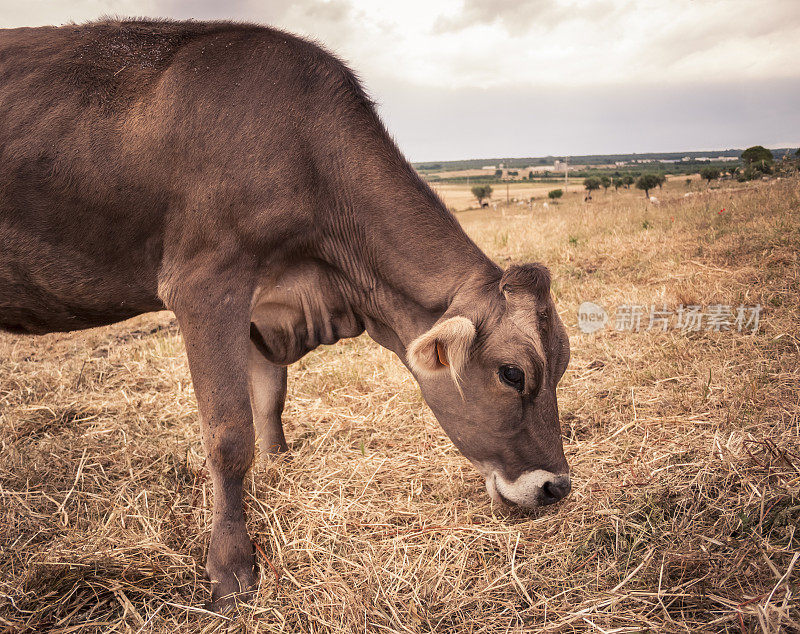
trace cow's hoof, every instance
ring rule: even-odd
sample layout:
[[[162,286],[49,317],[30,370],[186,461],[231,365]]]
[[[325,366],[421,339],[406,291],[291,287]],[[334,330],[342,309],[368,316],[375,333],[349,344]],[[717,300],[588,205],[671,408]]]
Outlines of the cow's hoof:
[[[212,581],[211,601],[205,605],[206,609],[224,615],[233,611],[237,604],[245,603],[253,600],[256,583],[255,571],[251,570],[243,570],[236,574],[229,575],[221,579]]]

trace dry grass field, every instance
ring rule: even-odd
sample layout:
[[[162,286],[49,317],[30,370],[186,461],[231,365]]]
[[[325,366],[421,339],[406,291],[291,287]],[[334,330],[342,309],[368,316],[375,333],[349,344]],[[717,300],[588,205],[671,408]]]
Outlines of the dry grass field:
[[[501,204],[506,202],[507,193],[506,189],[508,184],[508,197],[526,201],[533,196],[541,201],[546,199],[548,191],[564,187],[563,181],[555,183],[528,182],[518,181],[491,185],[494,191],[490,202]],[[464,183],[442,183],[430,182],[432,187],[451,210],[461,211],[477,207],[477,202],[470,190],[471,186]],[[575,192],[582,191],[581,182],[571,178],[569,190]]]
[[[178,330],[167,312],[88,332],[35,338],[0,335],[0,630],[12,632],[633,632],[800,632],[800,182],[785,180],[724,187],[685,198],[679,186],[656,193],[662,204],[648,205],[640,191],[598,196],[588,206],[577,196],[531,214],[478,211],[459,214],[468,232],[499,263],[539,260],[551,266],[557,303],[570,333],[573,356],[559,391],[565,446],[575,485],[567,501],[529,516],[490,504],[481,477],[454,449],[421,399],[417,386],[398,360],[365,337],[317,350],[292,368],[285,421],[292,457],[253,470],[245,499],[260,570],[260,587],[252,605],[222,618],[201,610],[209,592],[202,568],[210,523],[210,495],[191,384]],[[637,304],[763,306],[759,332],[657,330],[580,332],[575,310],[586,299],[604,305],[614,320],[614,306]]]

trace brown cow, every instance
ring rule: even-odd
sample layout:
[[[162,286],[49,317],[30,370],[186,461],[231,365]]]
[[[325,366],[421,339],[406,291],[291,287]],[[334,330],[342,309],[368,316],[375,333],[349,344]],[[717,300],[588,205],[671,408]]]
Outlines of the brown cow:
[[[485,476],[491,498],[530,508],[556,501],[569,493],[570,481],[561,441],[555,388],[569,360],[569,341],[551,300],[548,270],[536,264],[499,269],[474,243],[396,148],[355,77],[340,61],[315,45],[275,29],[231,23],[104,21],[89,24],[0,31],[0,327],[18,333],[42,333],[95,327],[167,307],[175,312],[185,341],[214,488],[214,515],[207,567],[217,608],[229,605],[233,594],[252,588],[254,560],[241,503],[242,479],[253,458],[256,434],[265,454],[287,449],[281,425],[287,366],[317,346],[368,332],[378,343],[395,352],[416,376],[425,399],[454,443]]]

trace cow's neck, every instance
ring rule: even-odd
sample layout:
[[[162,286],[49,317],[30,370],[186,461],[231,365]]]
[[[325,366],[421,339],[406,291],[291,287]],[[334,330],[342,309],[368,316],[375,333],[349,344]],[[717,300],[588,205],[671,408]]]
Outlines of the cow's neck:
[[[332,233],[336,267],[342,271],[353,286],[353,309],[361,315],[371,336],[381,344],[402,355],[410,342],[429,328],[448,310],[472,310],[489,288],[495,290],[501,271],[465,233],[458,222],[405,162],[391,166],[390,176],[365,175],[356,186],[347,188],[352,193],[351,208],[341,210],[347,221],[338,223]]]

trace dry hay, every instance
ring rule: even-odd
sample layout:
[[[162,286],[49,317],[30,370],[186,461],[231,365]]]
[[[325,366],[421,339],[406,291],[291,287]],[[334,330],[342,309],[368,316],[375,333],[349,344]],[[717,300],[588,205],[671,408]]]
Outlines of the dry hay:
[[[290,370],[290,393],[285,417],[292,458],[254,471],[247,488],[248,519],[260,569],[260,587],[254,603],[225,619],[202,612],[209,591],[202,570],[210,523],[210,492],[196,420],[196,408],[178,332],[168,312],[85,333],[29,338],[0,335],[0,631],[209,632],[231,628],[263,632],[338,632],[705,631],[778,632],[800,627],[797,598],[800,465],[798,298],[800,227],[800,190],[795,179],[730,191],[722,189],[687,198],[667,184],[659,208],[648,207],[640,193],[597,195],[591,206],[569,201],[527,218],[472,212],[461,217],[469,233],[499,262],[541,260],[552,266],[559,306],[571,335],[574,358],[559,390],[567,454],[574,474],[574,492],[567,501],[529,517],[491,506],[480,478],[453,448],[421,400],[416,384],[395,358],[364,337],[316,351]],[[574,313],[582,300],[596,300],[608,308],[625,303],[762,304],[765,308],[760,333],[579,333]]]

